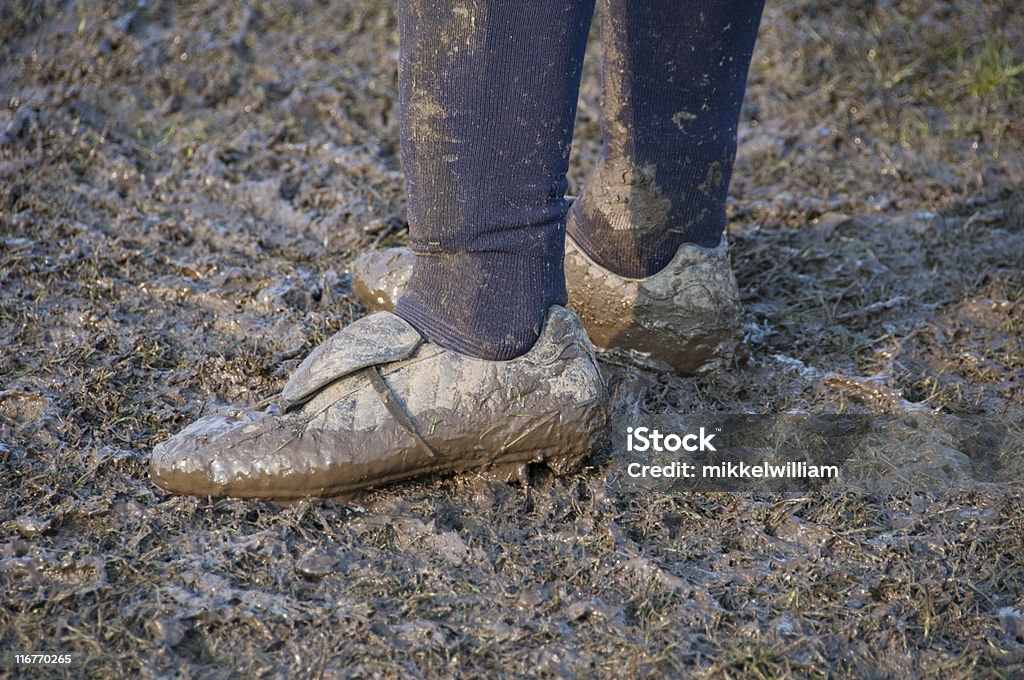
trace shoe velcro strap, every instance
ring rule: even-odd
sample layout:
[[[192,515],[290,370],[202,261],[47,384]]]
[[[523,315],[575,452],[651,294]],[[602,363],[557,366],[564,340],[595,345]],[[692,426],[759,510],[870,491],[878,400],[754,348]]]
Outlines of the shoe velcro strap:
[[[408,358],[423,342],[422,336],[407,322],[392,313],[376,313],[354,322],[337,333],[314,350],[297,368],[282,391],[280,400],[283,408],[289,410],[308,402],[320,391],[341,379],[369,366],[387,364]]]

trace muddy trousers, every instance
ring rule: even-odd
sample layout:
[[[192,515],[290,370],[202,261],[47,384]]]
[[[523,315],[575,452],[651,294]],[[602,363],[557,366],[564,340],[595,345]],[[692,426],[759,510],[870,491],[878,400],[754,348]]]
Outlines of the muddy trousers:
[[[595,0],[399,0],[401,145],[407,193],[410,246],[418,256],[409,287],[394,310],[428,339],[455,351],[486,359],[507,360],[527,352],[539,336],[549,306],[567,303],[563,264],[567,211],[566,178],[584,52]],[[601,0],[603,22],[602,157],[568,218],[570,233],[590,255],[617,275],[647,276],[666,266],[681,243],[717,244],[725,227],[725,199],[735,152],[737,123],[763,0]]]

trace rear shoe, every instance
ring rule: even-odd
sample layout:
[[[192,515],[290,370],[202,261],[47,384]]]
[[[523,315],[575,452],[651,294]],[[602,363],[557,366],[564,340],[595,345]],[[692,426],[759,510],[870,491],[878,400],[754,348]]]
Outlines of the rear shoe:
[[[642,279],[630,279],[617,275],[591,260],[568,236],[566,240],[565,272],[571,307],[579,316],[597,350],[613,360],[625,361],[655,370],[670,370],[684,375],[705,373],[716,369],[733,357],[741,314],[737,284],[729,263],[725,236],[713,249],[684,243],[669,265],[655,275]],[[416,256],[406,248],[391,248],[361,254],[352,264],[353,289],[357,297],[371,310],[391,310],[407,284]]]
[[[354,294],[371,312],[386,311],[391,312],[408,285],[417,256],[407,247],[393,247],[385,249],[366,251],[358,256],[352,263],[352,286]]]
[[[671,370],[684,375],[708,373],[727,363],[734,354],[741,313],[737,284],[729,263],[725,236],[717,247],[709,248],[693,244],[682,244],[670,263],[658,273],[644,279],[631,279],[617,275],[596,263],[568,237],[565,258],[565,273],[571,308],[578,314],[593,343],[610,358],[624,360],[653,370]]]
[[[406,321],[388,312],[374,314],[352,323],[314,350],[293,374],[276,403],[264,411],[223,413],[204,417],[152,450],[151,477],[159,487],[177,494],[285,500],[339,495],[423,475],[479,469],[504,477],[521,476],[527,463],[544,462],[556,473],[568,472],[599,445],[605,433],[604,390],[590,343],[576,316],[565,308],[552,306],[539,340],[528,353],[511,361],[488,361],[465,356],[424,340]]]

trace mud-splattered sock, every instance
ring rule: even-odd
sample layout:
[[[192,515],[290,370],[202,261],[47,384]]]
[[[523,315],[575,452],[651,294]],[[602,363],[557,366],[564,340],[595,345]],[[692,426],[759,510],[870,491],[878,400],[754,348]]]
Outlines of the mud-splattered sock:
[[[406,293],[398,300],[395,311],[429,339],[450,349],[485,359],[508,360],[529,351],[539,335],[550,305],[566,303],[563,267],[566,174],[584,49],[593,11],[593,0],[520,0],[514,3],[489,0],[401,0],[399,7],[401,49],[400,62],[401,148],[408,195],[410,246],[419,256]]]
[[[573,238],[594,260],[619,275],[640,279],[658,272],[670,262],[681,244],[688,242],[710,247],[718,244],[726,224],[725,203],[736,147],[736,133],[748,70],[763,5],[760,0],[710,0],[705,2],[602,0],[603,91],[602,96],[603,154],[582,195],[569,212],[568,229]]]

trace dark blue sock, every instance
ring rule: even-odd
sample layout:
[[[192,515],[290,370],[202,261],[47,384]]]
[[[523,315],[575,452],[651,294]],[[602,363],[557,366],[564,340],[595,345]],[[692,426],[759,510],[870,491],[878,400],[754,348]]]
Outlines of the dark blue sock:
[[[527,352],[537,339],[549,305],[567,302],[563,269],[566,174],[584,49],[593,11],[593,0],[518,0],[514,2],[482,0],[400,0],[399,9],[401,48],[399,84],[400,89],[402,161],[407,182],[410,247],[419,256],[406,292],[394,310],[429,339],[445,347],[480,358],[506,360]]]
[[[725,204],[736,148],[736,133],[749,65],[763,6],[763,0],[710,0],[687,2],[680,0],[602,0],[602,41],[604,53],[602,112],[603,151],[601,160],[569,215],[568,232],[593,259],[617,274],[634,278],[648,277],[666,267],[682,243],[717,246],[726,225]]]

